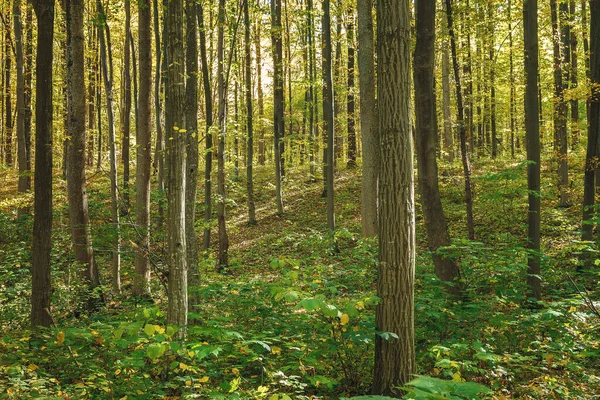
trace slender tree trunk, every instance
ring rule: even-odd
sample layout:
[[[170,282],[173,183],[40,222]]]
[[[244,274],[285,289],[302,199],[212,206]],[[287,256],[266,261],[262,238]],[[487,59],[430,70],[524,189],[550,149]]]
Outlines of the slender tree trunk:
[[[358,22],[358,57],[360,104],[360,123],[363,159],[362,166],[361,205],[362,237],[374,237],[378,232],[378,202],[377,198],[379,165],[380,157],[377,109],[375,98],[375,92],[376,82],[375,77],[374,44],[372,5],[372,0],[359,0],[357,4]]]
[[[531,295],[538,300],[541,300],[540,273],[540,145],[537,90],[538,86],[538,9],[537,0],[526,0],[523,7],[524,36],[525,82],[525,121],[528,167],[528,188],[529,192],[528,199],[529,204],[528,211],[528,259],[527,282],[529,286]]]
[[[207,57],[206,44],[206,33],[204,23],[204,12],[201,2],[198,6],[198,17],[201,63],[205,102],[206,133],[205,140],[206,144],[205,157],[204,186],[204,221],[205,225],[203,237],[203,244],[202,248],[205,252],[210,246],[210,225],[212,218],[212,201],[211,190],[212,186],[211,181],[213,153],[213,136],[212,132],[213,120],[213,100],[211,84],[211,76]]]
[[[265,150],[266,152],[264,133],[264,124],[262,120],[264,117],[264,98],[262,86],[262,68],[261,45],[260,39],[261,37],[261,27],[262,23],[260,21],[256,25],[255,40],[257,75],[257,94],[258,116],[259,120],[258,129],[258,161],[259,165],[264,165],[266,160]]]
[[[446,160],[450,162],[454,162],[454,139],[451,114],[450,71],[450,58],[448,48],[448,42],[445,38],[442,48],[442,99],[443,129],[444,133],[443,142],[443,146]]]
[[[69,213],[74,255],[81,268],[81,275],[88,288],[88,310],[93,311],[98,305],[98,300],[94,294],[94,289],[100,285],[99,272],[95,263],[91,236],[85,175],[86,111],[85,87],[84,52],[84,0],[66,0],[67,30],[67,48],[68,52],[67,73],[68,107],[68,134],[69,138],[67,183],[69,206]]]
[[[245,35],[244,45],[245,55],[245,89],[247,133],[247,160],[246,169],[248,205],[248,225],[256,225],[253,183],[253,149],[254,145],[253,130],[253,112],[252,89],[251,70],[252,62],[250,33],[251,31],[251,26],[248,2],[247,0],[244,3],[244,13]]]
[[[52,92],[53,86],[52,81],[54,10],[54,0],[31,0],[37,19],[37,27],[36,80],[36,150],[34,178],[34,216],[32,258],[31,327],[35,328],[39,326],[49,327],[52,323],[52,317],[50,313],[50,300],[51,278],[50,271],[51,259],[50,255],[52,244],[51,236],[52,230],[52,123],[53,113]]]
[[[511,158],[515,159],[515,148],[519,148],[519,137],[516,131],[517,126],[516,121],[516,90],[514,68],[513,45],[512,20],[511,11],[512,2],[509,0],[508,3],[507,9],[509,45],[509,71],[510,93],[509,103],[510,125],[511,151]]]
[[[217,193],[219,197],[217,204],[217,217],[219,237],[218,268],[220,272],[224,271],[229,265],[228,260],[229,240],[226,225],[226,207],[225,203],[226,199],[225,182],[225,148],[227,128],[226,124],[227,114],[227,86],[225,72],[224,32],[226,16],[226,0],[219,0],[218,21],[218,67],[217,71],[218,77],[218,97],[219,101],[218,112],[219,133],[217,161],[218,165],[218,172]]]
[[[10,24],[6,23],[4,29],[5,34],[4,41],[4,97],[5,115],[4,120],[5,124],[5,149],[4,153],[6,166],[11,167],[13,166],[13,118],[12,101],[11,88],[12,66],[12,57],[13,51],[11,46],[12,40],[11,35]],[[11,10],[10,0],[8,0],[8,10]]]
[[[453,25],[451,0],[445,0],[446,4],[447,21],[450,39],[451,51],[453,63],[454,74],[456,90],[457,110],[457,123],[459,127],[460,144],[461,148],[461,154],[465,183],[465,197],[467,220],[467,224],[468,236],[470,240],[474,240],[475,236],[473,216],[473,198],[471,184],[471,171],[468,152],[467,151],[467,143],[466,132],[464,122],[464,113],[460,75],[459,74],[459,68],[456,50],[456,42]]]
[[[150,269],[148,256],[150,236],[150,184],[151,162],[151,105],[152,75],[151,34],[151,9],[150,0],[143,0],[138,3],[138,35],[139,69],[140,75],[138,99],[138,125],[136,137],[136,206],[137,246],[135,256],[135,270],[133,292],[134,296],[148,296],[150,292]],[[160,117],[159,106],[156,105],[158,118],[157,128],[160,124]],[[155,84],[159,89],[160,83],[157,79]],[[160,69],[160,63],[156,66]]]
[[[355,62],[354,39],[354,9],[351,3],[347,10],[347,17],[348,21],[346,25],[346,31],[348,47],[348,55],[347,68],[348,72],[347,83],[347,125],[348,133],[347,168],[354,168],[356,165],[356,157],[357,149],[354,114],[355,110],[354,85],[355,77]]]
[[[101,68],[105,87],[107,111],[109,144],[111,196],[111,204],[113,228],[112,273],[112,288],[115,293],[120,293],[121,288],[120,273],[120,228],[118,198],[117,164],[116,155],[116,143],[114,121],[113,98],[113,69],[110,33],[106,18],[101,1],[97,0],[97,9],[100,19],[99,26],[100,30],[99,35],[100,40],[101,62]]]
[[[578,85],[578,58],[577,47],[578,43],[577,36],[574,25],[576,16],[576,5],[575,0],[570,0],[569,5],[569,16],[570,14],[569,22],[571,25],[570,38],[570,58],[571,62],[570,69],[570,86],[572,90],[576,90]],[[576,97],[574,97],[570,100],[571,116],[571,146],[572,150],[575,150],[579,141],[580,132],[579,129],[579,103]]]
[[[436,274],[440,280],[454,284],[449,287],[449,292],[458,295],[461,290],[459,281],[461,272],[454,260],[435,252],[441,247],[450,245],[450,238],[440,196],[438,182],[438,170],[436,154],[436,125],[434,120],[435,108],[434,97],[435,89],[433,80],[434,76],[435,12],[436,7],[435,0],[419,0],[416,4],[416,44],[414,52],[414,62],[413,66],[414,78],[416,145],[418,168],[418,182],[425,225],[429,247],[432,253]]]
[[[97,30],[95,24],[88,24],[88,49],[86,59],[86,63],[88,70],[88,108],[87,112],[88,120],[88,128],[87,165],[93,167],[94,145],[94,127],[96,122],[95,117],[96,85],[97,85],[96,79],[97,73],[96,61],[97,51],[96,47],[97,39]]]
[[[198,241],[195,230],[196,212],[196,199],[198,179],[199,158],[198,121],[198,59],[197,20],[197,9],[195,0],[186,0],[185,5],[186,23],[186,52],[185,61],[186,65],[185,120],[187,132],[186,160],[185,223],[186,242],[187,250],[188,285],[192,289],[188,299],[189,304],[188,309],[193,310],[195,305],[199,303],[199,296],[195,294],[200,283],[200,273],[198,263]]]
[[[122,102],[123,105],[121,118],[122,126],[122,151],[123,173],[123,199],[122,210],[125,215],[129,207],[129,191],[130,169],[130,131],[131,99],[131,77],[130,73],[131,65],[131,49],[129,41],[129,36],[131,31],[130,0],[125,0],[124,4],[125,12],[125,32],[124,43],[122,91],[123,95]]]
[[[101,168],[103,152],[102,131],[102,107],[101,103],[102,99],[102,91],[100,82],[101,76],[100,68],[98,68],[95,79],[98,85],[96,93],[97,123],[98,149],[97,147],[97,160],[96,169],[99,171]],[[96,66],[99,67],[100,62],[100,58],[99,45],[97,49],[97,55],[96,59],[97,61]],[[96,26],[97,33],[99,38],[100,32],[100,28]]]
[[[271,33],[273,52],[273,74],[274,118],[274,154],[275,170],[276,202],[277,214],[283,214],[282,188],[282,159],[283,159],[281,142],[283,141],[285,100],[284,99],[284,92],[282,52],[282,35],[281,12],[281,0],[271,0]]]
[[[157,130],[154,164],[155,171],[157,171],[157,183],[159,195],[157,225],[158,230],[162,230],[164,222],[165,183],[168,178],[168,169],[165,164],[166,152],[165,136],[170,135],[166,128],[170,124],[167,118],[167,111],[168,105],[165,99],[164,108],[164,113],[161,107],[160,94],[162,93],[166,96],[166,87],[168,83],[167,71],[168,63],[167,53],[166,22],[166,17],[163,18],[162,33],[162,44],[159,39],[159,31],[160,31],[158,15],[159,10],[158,1],[153,0],[154,14],[155,48],[157,64],[160,58],[160,66],[157,65],[156,71],[155,92],[155,101],[158,99],[155,112],[156,116]],[[162,5],[160,9],[167,10],[167,0],[163,0]],[[166,11],[162,12],[166,16]],[[160,120],[162,116],[165,120]]]
[[[289,136],[288,145],[289,160],[288,163],[291,167],[293,158],[293,152],[292,141],[294,136],[293,129],[293,108],[292,85],[292,68],[293,62],[292,57],[290,33],[289,12],[288,0],[284,0],[285,10],[284,14],[285,18],[286,47],[285,50],[286,70],[284,74],[288,90],[288,99],[287,103],[288,107],[288,138]],[[282,150],[282,166],[285,166],[285,161]],[[282,168],[282,176],[285,176],[285,168]]]
[[[314,41],[314,25],[313,21],[314,17],[313,12],[314,12],[312,0],[306,0],[307,28],[307,50],[308,72],[308,91],[307,95],[308,107],[308,127],[309,133],[308,142],[309,164],[309,181],[314,182],[315,180],[315,111],[314,96],[315,88]]]
[[[415,228],[412,136],[410,126],[410,2],[406,0],[377,0],[377,34],[379,128],[381,139],[381,163],[379,193],[380,212],[379,227],[379,262],[377,284],[377,294],[381,300],[376,309],[376,331],[393,333],[398,337],[387,340],[376,335],[373,394],[393,395],[399,398],[401,394],[397,388],[411,379],[416,370],[414,338],[414,286],[415,264]]]
[[[31,138],[32,116],[32,109],[31,105],[32,99],[32,87],[33,65],[33,10],[30,2],[26,2],[26,7],[25,26],[26,24],[25,45],[24,76],[24,131],[26,162],[26,170],[31,172]],[[31,189],[31,177],[29,172],[26,178],[28,189]]]
[[[498,136],[496,121],[496,102],[495,61],[495,45],[493,24],[495,23],[494,16],[494,5],[493,1],[488,1],[488,16],[490,23],[490,29],[491,33],[489,36],[490,43],[489,44],[489,62],[490,68],[489,72],[490,86],[490,118],[492,142],[492,158],[496,158],[498,155],[498,144],[502,141]]]
[[[323,18],[323,22],[322,26],[325,44],[323,57],[324,61],[323,80],[324,89],[323,90],[323,115],[325,123],[325,131],[327,134],[326,180],[327,200],[327,221],[328,229],[333,233],[335,229],[334,190],[334,186],[335,132],[334,97],[332,67],[332,51],[330,17],[330,0],[324,0]]]
[[[561,51],[561,33],[559,30],[559,23],[557,5],[557,0],[550,0],[553,39],[554,61],[554,129],[555,147],[557,151],[558,173],[558,187],[560,195],[559,205],[562,207],[568,207],[570,202],[568,191],[568,175],[567,152],[568,148],[567,141],[567,104],[564,100],[564,87],[563,55]]]
[[[15,45],[16,73],[17,80],[16,101],[17,112],[16,125],[16,131],[18,143],[18,165],[19,169],[18,188],[18,193],[24,193],[31,189],[31,180],[29,176],[30,169],[28,157],[27,140],[27,134],[25,130],[25,83],[24,68],[23,37],[21,7],[21,0],[14,0],[13,5],[13,14]],[[19,207],[19,215],[27,214],[29,210],[25,207]]]
[[[183,0],[170,0],[168,4],[166,20],[166,43],[168,58],[167,71],[166,102],[167,119],[166,130],[168,137],[168,178],[167,182],[168,204],[167,225],[169,265],[167,324],[179,326],[180,330],[178,336],[182,339],[186,334],[188,303],[188,276],[186,232],[186,195],[186,145],[185,88],[184,75],[185,71],[184,40],[184,19]]]

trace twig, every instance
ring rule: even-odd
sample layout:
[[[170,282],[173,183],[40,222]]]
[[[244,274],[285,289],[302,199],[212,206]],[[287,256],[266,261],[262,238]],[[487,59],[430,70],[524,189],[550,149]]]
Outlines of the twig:
[[[584,301],[585,303],[595,316],[596,315],[599,319],[600,317],[600,313],[592,301],[591,301],[588,290],[584,286],[583,288],[585,292],[585,296],[584,294],[579,288],[570,275],[571,274],[567,274],[568,277],[570,281],[576,289]]]

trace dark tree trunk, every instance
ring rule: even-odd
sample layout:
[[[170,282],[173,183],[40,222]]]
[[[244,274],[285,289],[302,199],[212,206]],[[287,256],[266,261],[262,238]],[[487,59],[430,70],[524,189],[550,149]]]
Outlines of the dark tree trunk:
[[[332,71],[332,51],[330,17],[330,0],[324,0],[323,21],[322,27],[324,38],[324,50],[323,57],[324,61],[323,78],[323,116],[325,123],[325,131],[327,135],[326,179],[327,203],[327,221],[328,229],[333,233],[335,229],[334,190],[335,129],[334,100],[333,80]]]
[[[527,282],[529,286],[531,296],[538,300],[541,300],[540,273],[540,145],[537,90],[538,86],[538,21],[537,17],[538,9],[537,0],[525,0],[523,14],[525,74],[525,121],[528,167],[528,188],[529,192],[528,199],[529,203],[528,214],[528,259]]]
[[[254,145],[253,130],[253,113],[252,90],[251,69],[252,63],[250,31],[251,33],[251,26],[248,1],[244,1],[244,16],[245,34],[244,38],[245,64],[245,88],[247,135],[247,160],[246,169],[248,204],[248,221],[249,225],[256,225],[253,183],[253,149]]]
[[[348,47],[347,75],[347,125],[348,133],[347,166],[353,169],[356,165],[357,145],[356,141],[355,122],[355,99],[354,95],[355,67],[354,34],[354,9],[350,3],[350,5],[347,10],[347,18],[346,31]]]
[[[10,25],[7,21],[4,31],[5,32],[4,43],[4,98],[5,114],[4,118],[5,132],[5,149],[4,153],[5,157],[5,164],[9,167],[13,166],[13,119],[12,101],[11,88],[12,66],[12,57],[13,51],[11,45],[12,41],[11,34]],[[9,0],[8,9],[11,9]]]
[[[283,214],[282,187],[282,161],[283,157],[282,150],[283,135],[285,127],[284,124],[284,116],[285,104],[284,95],[283,68],[281,9],[281,0],[271,0],[271,33],[273,53],[273,80],[274,112],[274,152],[275,172],[276,202],[277,214]]]
[[[27,133],[25,129],[26,110],[25,107],[25,86],[24,65],[23,36],[21,8],[21,0],[14,0],[13,7],[14,34],[15,38],[15,48],[16,70],[17,83],[16,98],[17,115],[16,122],[16,131],[18,143],[18,166],[19,170],[18,187],[18,193],[24,193],[31,189],[30,167],[28,156],[28,146]],[[27,207],[19,207],[19,215],[28,213]]]
[[[440,196],[438,182],[438,170],[436,154],[436,126],[434,118],[435,111],[434,94],[434,63],[435,25],[435,0],[418,0],[416,4],[416,45],[414,53],[414,84],[416,143],[418,170],[418,180],[425,225],[430,250],[432,251],[436,274],[441,281],[452,283],[448,290],[454,294],[460,294],[460,271],[454,260],[437,253],[440,247],[450,245],[450,238]]]
[[[131,31],[130,0],[124,0],[125,16],[125,26],[124,49],[123,61],[122,90],[123,95],[122,102],[122,113],[121,117],[122,127],[122,151],[123,173],[123,194],[122,198],[123,204],[121,205],[124,215],[129,207],[129,191],[130,169],[130,131],[131,99],[131,77],[130,73],[131,65],[131,49],[129,41],[129,36]]]

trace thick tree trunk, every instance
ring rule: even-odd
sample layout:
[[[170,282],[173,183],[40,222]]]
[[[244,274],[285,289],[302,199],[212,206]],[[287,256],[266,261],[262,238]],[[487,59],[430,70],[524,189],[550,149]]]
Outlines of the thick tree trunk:
[[[124,0],[125,16],[125,30],[124,45],[123,64],[122,87],[123,98],[122,99],[122,113],[121,117],[122,129],[122,148],[123,178],[123,194],[122,198],[123,202],[121,206],[124,214],[128,213],[129,203],[130,158],[130,125],[131,105],[132,101],[131,96],[131,77],[130,73],[131,65],[131,49],[129,41],[129,37],[131,32],[130,0]]]
[[[454,32],[452,13],[451,0],[445,0],[446,5],[447,21],[450,39],[451,50],[454,74],[456,90],[457,110],[457,123],[459,127],[461,154],[465,183],[465,197],[467,220],[467,226],[468,236],[470,240],[474,240],[475,236],[473,216],[473,198],[471,184],[471,170],[467,148],[467,140],[464,119],[464,111],[460,76],[456,48],[456,40]]]
[[[212,197],[211,193],[212,185],[211,181],[213,152],[213,136],[212,132],[213,120],[213,98],[211,84],[211,77],[206,48],[206,33],[204,23],[204,12],[201,2],[198,6],[198,19],[200,46],[201,65],[202,71],[205,102],[206,134],[205,139],[206,144],[205,153],[204,192],[204,221],[205,225],[202,248],[205,252],[210,246],[210,225],[212,218]]]
[[[313,5],[312,0],[307,0],[306,5],[307,23],[307,51],[308,73],[307,79],[308,81],[307,99],[308,105],[308,146],[309,168],[309,182],[315,182],[315,105],[314,101],[315,85],[315,71],[314,40]]]
[[[399,397],[400,393],[397,388],[411,379],[416,370],[414,339],[414,285],[415,263],[415,229],[412,137],[410,127],[410,4],[408,0],[377,0],[377,49],[378,67],[377,71],[379,94],[378,98],[381,163],[379,193],[380,210],[379,229],[379,263],[377,283],[377,294],[381,299],[376,311],[376,331],[393,333],[398,337],[386,339],[376,335],[373,394],[393,395]]]
[[[450,58],[448,48],[448,42],[445,38],[442,50],[442,103],[443,125],[443,130],[444,134],[443,139],[443,144],[444,154],[447,161],[452,162],[454,161],[454,139],[451,114],[450,71]]]
[[[246,170],[248,205],[248,221],[249,225],[255,225],[256,223],[253,182],[253,150],[254,145],[253,128],[253,112],[252,89],[252,83],[251,70],[252,62],[250,33],[251,31],[251,26],[248,1],[244,1],[244,13],[245,35],[244,45],[245,57],[245,88],[247,135],[247,159]]]
[[[13,166],[13,120],[12,99],[11,88],[12,66],[12,60],[13,50],[11,46],[12,40],[11,35],[10,24],[6,23],[4,31],[5,32],[4,43],[4,98],[5,114],[4,118],[5,132],[5,142],[4,144],[5,148],[4,153],[6,166],[11,167]],[[11,9],[9,0],[8,9]]]
[[[187,132],[186,160],[185,225],[187,253],[188,285],[192,290],[188,299],[190,311],[199,302],[199,298],[194,292],[200,284],[200,273],[198,263],[198,241],[195,230],[196,212],[196,198],[198,178],[199,157],[198,122],[198,52],[196,4],[196,0],[186,0],[185,6],[186,22],[186,52],[185,61],[186,65],[185,106],[185,121]]]
[[[52,317],[50,313],[50,298],[51,280],[50,271],[51,259],[50,255],[52,244],[51,236],[52,230],[52,122],[53,114],[52,91],[53,39],[54,17],[54,0],[31,0],[36,13],[38,30],[37,35],[36,72],[36,150],[34,178],[34,216],[32,258],[32,270],[31,325],[33,329],[39,326],[49,327],[52,323]]]
[[[456,263],[451,259],[435,252],[441,247],[450,245],[450,238],[440,196],[438,182],[438,170],[436,154],[436,125],[434,119],[435,110],[434,95],[435,90],[434,81],[435,7],[435,0],[419,0],[416,4],[416,45],[414,53],[414,84],[416,143],[418,170],[418,180],[425,225],[429,247],[432,252],[436,275],[440,280],[453,284],[449,288],[450,292],[458,295],[461,290],[459,281],[461,273]]]
[[[96,65],[97,59],[97,30],[95,24],[88,24],[88,49],[86,59],[86,63],[88,71],[88,111],[87,109],[88,126],[87,135],[88,135],[87,158],[87,166],[92,167],[93,165],[95,135],[93,134],[96,121],[95,116],[96,87],[97,85],[96,78],[97,74],[96,73],[97,69]]]
[[[372,5],[372,0],[359,0],[357,4],[358,24],[358,57],[360,104],[360,125],[362,144],[362,173],[361,196],[361,207],[362,233],[363,237],[375,237],[378,232],[378,209],[377,196],[379,163],[380,159],[379,150],[379,132],[377,126],[377,108],[375,100],[375,90],[376,84],[375,77],[374,44]]]
[[[133,294],[137,296],[150,295],[150,269],[148,256],[150,235],[150,184],[151,162],[151,96],[152,80],[151,29],[151,9],[150,0],[143,0],[138,3],[138,35],[139,69],[138,118],[136,158],[136,208],[137,244],[135,256],[135,269]],[[161,83],[157,80],[154,84],[159,87]],[[156,124],[160,125],[160,115]],[[157,115],[159,113],[157,105]]]
[[[69,141],[67,169],[67,183],[69,206],[69,215],[74,254],[77,262],[81,268],[81,275],[88,288],[88,307],[91,312],[98,306],[98,301],[93,292],[100,284],[99,272],[95,263],[90,230],[90,225],[86,187],[85,165],[86,125],[86,109],[85,88],[84,51],[84,0],[66,0],[68,61],[67,66],[68,116],[68,131]]]
[[[31,172],[31,138],[32,116],[32,109],[31,105],[32,99],[32,87],[33,65],[33,10],[30,2],[26,2],[26,15],[25,19],[26,27],[25,41],[24,80],[24,131],[26,158],[26,170]],[[26,178],[28,184],[28,188],[31,189],[31,177],[29,174]]]
[[[281,0],[271,0],[271,34],[273,53],[273,80],[274,112],[274,149],[276,200],[276,207],[278,215],[283,213],[282,189],[282,148],[281,144],[283,140],[284,127],[284,114],[285,106],[283,80],[282,41],[281,6]]]
[[[525,121],[528,167],[528,188],[529,192],[528,199],[529,203],[528,214],[528,259],[527,281],[532,297],[541,300],[540,273],[540,145],[537,90],[538,86],[538,21],[537,17],[538,9],[537,0],[525,0],[523,14],[525,74]]]
[[[347,9],[347,18],[346,31],[348,48],[347,75],[347,120],[348,138],[347,161],[347,168],[354,168],[356,164],[357,148],[355,126],[355,101],[354,92],[355,70],[354,30],[354,18],[355,18],[353,5],[351,3]]]
[[[515,149],[520,147],[518,132],[516,132],[517,128],[516,119],[516,89],[514,67],[513,46],[512,17],[511,12],[512,2],[509,0],[508,3],[507,8],[509,47],[509,74],[510,92],[509,105],[510,129],[511,151],[511,158],[515,159]]]
[[[113,228],[112,271],[112,288],[115,293],[120,293],[121,288],[120,273],[120,232],[119,209],[116,149],[116,142],[114,122],[113,95],[113,69],[110,33],[101,1],[97,0],[97,11],[101,19],[99,28],[101,68],[105,87],[106,96],[108,131],[110,166],[111,205]]]
[[[168,202],[167,225],[169,265],[167,324],[179,326],[178,337],[183,338],[186,334],[188,303],[188,269],[186,257],[186,209],[185,205],[186,197],[186,137],[185,104],[185,87],[184,76],[185,70],[184,43],[184,21],[183,0],[171,0],[168,4],[166,20],[166,43],[168,58],[167,71],[166,101],[167,119],[166,130],[168,138],[168,177],[167,184]]]

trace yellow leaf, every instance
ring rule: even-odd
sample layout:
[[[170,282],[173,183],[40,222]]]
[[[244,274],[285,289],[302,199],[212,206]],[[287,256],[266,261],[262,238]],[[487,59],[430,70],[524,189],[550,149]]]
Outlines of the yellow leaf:
[[[461,382],[462,380],[461,375],[459,371],[457,371],[457,372],[453,374],[452,380],[455,382]]]
[[[349,322],[349,318],[348,314],[343,314],[340,319],[340,323],[343,325],[345,325]]]
[[[577,308],[575,306],[571,306],[569,309],[569,313],[570,311],[571,313],[577,311]]]
[[[186,380],[188,381],[185,381],[186,386],[191,386],[192,383],[191,380]]]
[[[119,375],[121,372],[120,368],[119,370],[118,368],[115,372],[115,375]]]
[[[58,343],[63,343],[65,338],[65,336],[64,332],[60,331],[57,334],[57,339]]]
[[[173,130],[178,131],[179,131],[179,127],[175,126],[174,125]]]
[[[138,389],[137,391],[136,389],[136,393],[139,395],[143,395],[144,393],[144,392]]]
[[[271,349],[272,353],[276,355],[281,354],[281,348],[276,346],[272,346]]]
[[[40,368],[36,365],[32,363],[27,366],[28,371],[32,372]]]
[[[174,137],[169,137],[169,140],[174,140]]]
[[[238,376],[240,372],[239,373],[239,369],[236,368],[232,368],[231,371],[234,375]]]
[[[209,377],[207,376],[205,376],[201,378],[200,377],[199,382],[204,383],[208,382],[209,381]]]
[[[182,371],[186,371],[188,368],[188,366],[186,365],[187,364],[181,363],[180,362],[179,367]]]
[[[155,331],[156,332],[159,334],[163,334],[165,332],[165,328],[159,325],[154,325]]]
[[[96,342],[98,345],[102,345],[105,340],[103,337],[98,337],[96,338]]]
[[[555,357],[554,354],[549,354],[547,355],[546,355],[545,359],[547,363],[552,363]]]
[[[191,358],[193,358],[195,354],[195,352],[193,351],[188,351],[188,356]]]
[[[434,371],[434,375],[439,375],[440,371],[438,368],[434,368],[433,373]]]

